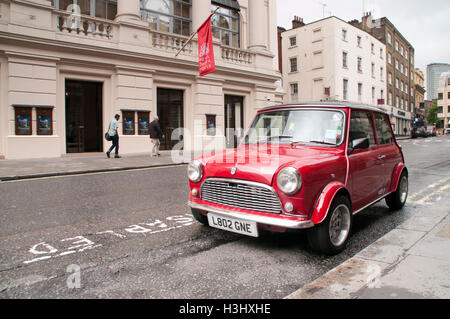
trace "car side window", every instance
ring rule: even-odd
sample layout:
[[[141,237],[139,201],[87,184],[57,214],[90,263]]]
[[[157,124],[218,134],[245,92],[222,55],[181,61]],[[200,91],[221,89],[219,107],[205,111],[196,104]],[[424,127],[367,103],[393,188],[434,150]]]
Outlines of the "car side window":
[[[370,145],[374,145],[375,141],[372,124],[372,117],[370,113],[365,111],[352,111],[351,116],[350,122],[349,141],[349,145],[352,145],[353,141],[357,139],[364,138],[368,138]]]
[[[387,144],[392,144],[394,140],[390,127],[390,123],[389,120],[386,115],[380,113],[376,113],[375,116],[375,128],[377,136],[378,143],[382,145]]]

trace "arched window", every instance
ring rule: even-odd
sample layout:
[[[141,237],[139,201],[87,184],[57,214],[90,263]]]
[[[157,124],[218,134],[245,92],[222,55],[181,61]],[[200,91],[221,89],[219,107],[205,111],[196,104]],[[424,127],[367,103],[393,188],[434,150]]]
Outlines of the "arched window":
[[[212,29],[213,37],[219,39],[222,44],[228,46],[236,47],[240,47],[240,28],[239,5],[237,1],[216,1],[212,0],[211,11],[212,12],[219,8],[215,15],[212,18]]]
[[[141,16],[143,21],[149,22],[150,28],[154,30],[159,31],[178,34],[188,36],[191,34],[191,26],[192,22],[191,13],[191,0],[140,0]]]

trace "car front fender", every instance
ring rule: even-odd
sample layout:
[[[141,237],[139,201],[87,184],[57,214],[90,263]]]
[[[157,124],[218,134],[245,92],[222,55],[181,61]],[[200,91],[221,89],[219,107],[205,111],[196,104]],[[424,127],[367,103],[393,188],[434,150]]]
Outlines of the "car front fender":
[[[335,181],[330,183],[324,188],[319,196],[314,209],[311,220],[315,225],[322,223],[326,218],[328,214],[331,205],[336,195],[339,191],[344,190],[347,195],[349,194],[343,183]]]
[[[389,191],[391,192],[395,192],[397,189],[401,174],[402,174],[404,170],[408,174],[407,168],[406,167],[404,163],[398,163],[394,169],[392,175],[390,187]]]

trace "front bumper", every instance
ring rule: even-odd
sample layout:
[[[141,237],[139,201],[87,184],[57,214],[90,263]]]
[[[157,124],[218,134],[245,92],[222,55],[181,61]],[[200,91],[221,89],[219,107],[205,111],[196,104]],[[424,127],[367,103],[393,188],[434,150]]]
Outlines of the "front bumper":
[[[285,217],[281,215],[277,215],[269,216],[268,214],[260,215],[244,213],[237,212],[224,209],[196,203],[189,201],[188,204],[191,208],[202,211],[210,212],[221,215],[223,216],[251,221],[261,224],[284,228],[289,229],[305,229],[314,227],[314,223],[309,220],[293,217]]]

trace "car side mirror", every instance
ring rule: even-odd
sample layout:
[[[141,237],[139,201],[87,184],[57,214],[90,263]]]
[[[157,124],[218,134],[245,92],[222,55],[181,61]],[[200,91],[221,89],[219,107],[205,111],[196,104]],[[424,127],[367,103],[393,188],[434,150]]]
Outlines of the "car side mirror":
[[[368,138],[358,138],[360,139],[356,139],[351,142],[351,145],[349,145],[349,149],[348,154],[350,155],[354,150],[361,149],[365,149],[370,147],[370,143]]]

